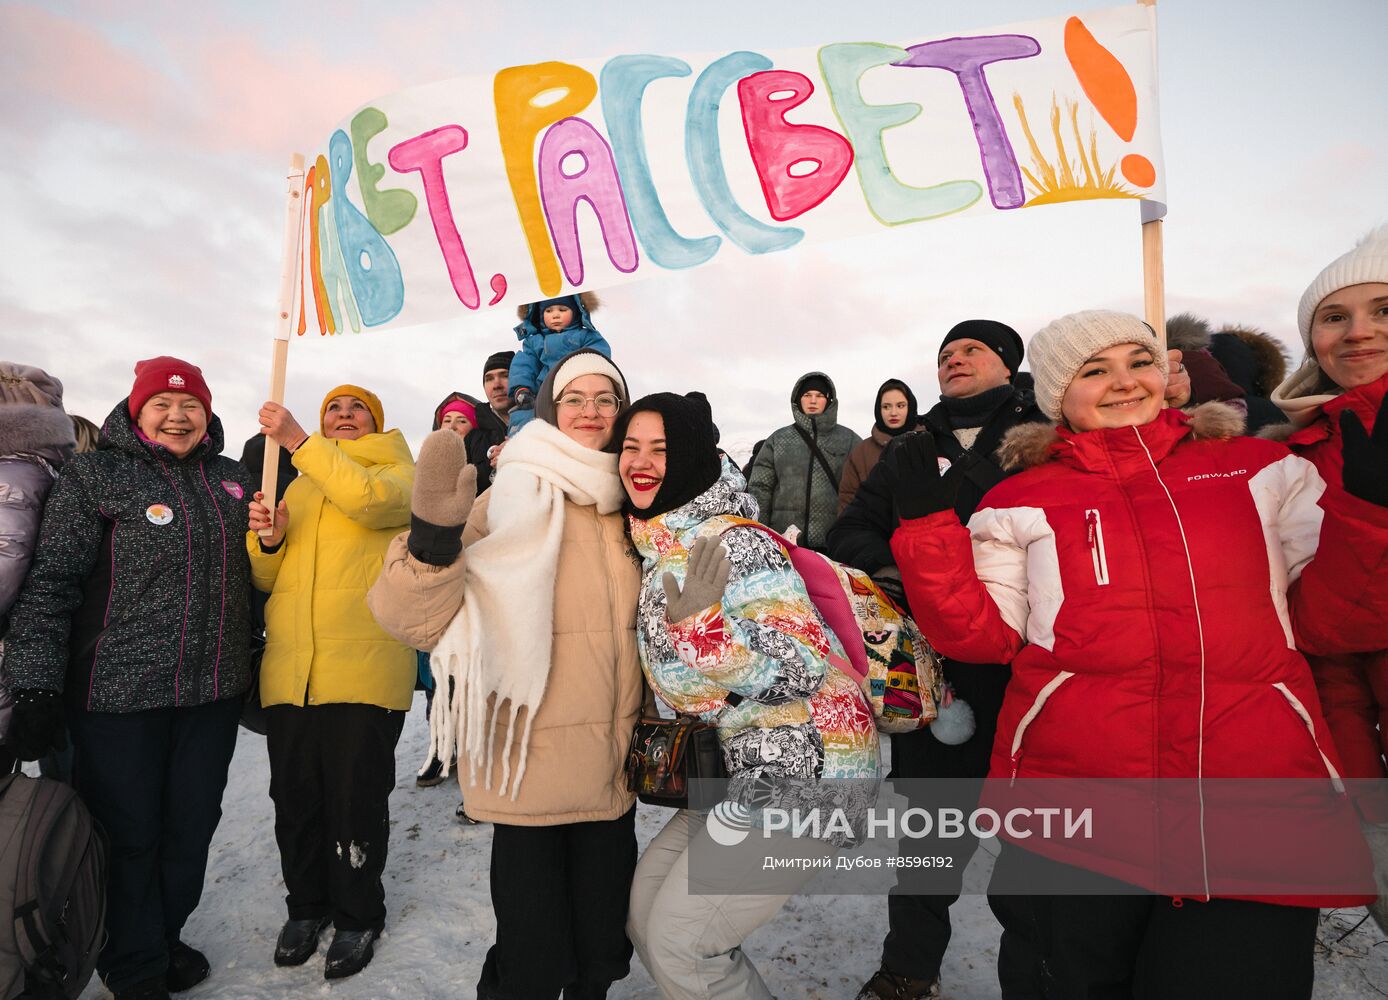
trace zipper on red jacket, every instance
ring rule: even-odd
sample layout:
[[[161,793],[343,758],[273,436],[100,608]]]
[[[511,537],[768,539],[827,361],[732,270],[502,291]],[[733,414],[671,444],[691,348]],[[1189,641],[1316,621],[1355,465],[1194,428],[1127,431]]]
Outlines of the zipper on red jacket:
[[[1100,586],[1107,586],[1110,582],[1099,511],[1095,509],[1088,509],[1085,513],[1086,518],[1087,540],[1093,564],[1096,582]]]
[[[1202,619],[1198,587],[1196,582],[1193,562],[1183,521],[1173,496],[1162,477],[1158,466],[1140,432],[1140,428],[1135,426],[1133,431],[1171,508],[1177,524],[1188,569],[1200,656],[1200,700],[1198,712],[1197,769],[1197,790],[1199,801],[1199,824],[1202,860],[1202,872],[1204,876],[1205,902],[1211,898],[1209,884],[1203,779],[1203,757],[1204,717],[1206,698],[1206,661]]]

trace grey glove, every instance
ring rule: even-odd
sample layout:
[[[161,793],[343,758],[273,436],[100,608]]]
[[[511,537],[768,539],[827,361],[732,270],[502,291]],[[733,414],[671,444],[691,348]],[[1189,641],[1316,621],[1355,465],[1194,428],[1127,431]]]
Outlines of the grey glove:
[[[667,617],[670,622],[678,622],[718,604],[722,599],[730,573],[731,565],[720,540],[712,537],[704,537],[695,542],[689,556],[683,590],[672,573],[665,573],[662,582],[667,601]]]
[[[451,430],[440,430],[429,434],[421,447],[417,463],[411,506],[411,527],[408,543],[409,552],[419,560],[431,565],[450,565],[461,550],[462,531],[476,497],[477,469],[468,462],[464,440]]]

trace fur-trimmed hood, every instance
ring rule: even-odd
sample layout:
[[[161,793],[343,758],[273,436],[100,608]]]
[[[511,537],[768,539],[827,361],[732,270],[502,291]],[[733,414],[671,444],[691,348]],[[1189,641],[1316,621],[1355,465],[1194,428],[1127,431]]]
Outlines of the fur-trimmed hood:
[[[1168,319],[1166,326],[1167,349],[1178,349],[1184,352],[1191,352],[1209,348],[1213,331],[1208,322],[1190,312],[1184,312]]]
[[[586,312],[590,314],[596,311],[601,305],[601,300],[595,292],[589,291],[576,293],[580,304]],[[519,320],[526,320],[529,309],[537,303],[526,303],[517,306],[516,312]]]
[[[1062,440],[1058,425],[1031,423],[1015,427],[1006,434],[997,452],[1000,464],[1009,471],[1028,469],[1045,463],[1056,457],[1053,446]],[[1242,434],[1245,427],[1245,416],[1237,407],[1218,401],[1199,405],[1187,412],[1192,430],[1191,439],[1225,439]]]
[[[9,404],[0,409],[0,456],[25,454],[38,455],[57,468],[73,455],[76,445],[71,417],[59,407],[35,404]]]
[[[1212,339],[1210,350],[1225,368],[1230,377],[1251,395],[1269,398],[1273,390],[1286,379],[1289,361],[1288,349],[1269,333],[1251,326],[1229,325],[1220,328]],[[1244,385],[1237,361],[1226,356],[1227,352],[1220,340],[1226,336],[1238,341],[1251,354],[1252,368],[1249,385]]]

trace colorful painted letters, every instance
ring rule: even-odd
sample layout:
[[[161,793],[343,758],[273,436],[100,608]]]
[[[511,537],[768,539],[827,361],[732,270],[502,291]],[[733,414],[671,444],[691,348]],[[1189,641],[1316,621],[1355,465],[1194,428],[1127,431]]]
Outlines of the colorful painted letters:
[[[505,68],[489,80],[467,79],[399,92],[359,109],[328,140],[309,172],[301,293],[322,333],[434,321],[485,307],[477,273],[490,276],[485,306],[530,301],[584,285],[600,286],[706,263],[731,253],[766,254],[803,243],[966,212],[999,211],[1092,198],[1147,198],[1150,212],[1165,211],[1155,71],[1155,14],[1149,6],[1128,6],[957,37],[915,39],[906,44],[843,42],[779,53],[736,51],[708,60],[649,54],[621,55],[601,63],[551,61]],[[1049,113],[1049,128],[1033,128],[1029,117]],[[310,312],[302,302],[299,329],[304,333]]]

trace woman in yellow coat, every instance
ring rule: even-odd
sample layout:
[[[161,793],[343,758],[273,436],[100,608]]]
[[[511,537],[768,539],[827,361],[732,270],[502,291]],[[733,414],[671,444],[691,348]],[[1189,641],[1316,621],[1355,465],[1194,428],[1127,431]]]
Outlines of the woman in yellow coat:
[[[409,524],[414,463],[400,430],[385,431],[382,404],[370,390],[343,384],[327,393],[320,414],[320,433],[308,435],[285,407],[267,402],[259,413],[262,431],[288,450],[299,473],[277,508],[271,535],[262,539],[257,532],[271,523],[261,493],[251,505],[248,544],[254,585],[271,595],[266,609],[267,639],[260,680],[261,699],[267,710],[267,737],[276,833],[287,891],[288,918],[279,935],[273,960],[280,965],[301,965],[316,953],[321,932],[330,920],[336,929],[325,963],[326,979],[353,975],[369,962],[386,915],[382,881],[388,838],[388,797],[394,785],[395,749],[413,695],[416,655],[377,626],[364,601],[393,536]]]

